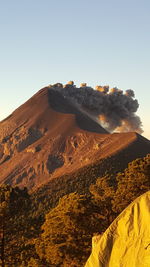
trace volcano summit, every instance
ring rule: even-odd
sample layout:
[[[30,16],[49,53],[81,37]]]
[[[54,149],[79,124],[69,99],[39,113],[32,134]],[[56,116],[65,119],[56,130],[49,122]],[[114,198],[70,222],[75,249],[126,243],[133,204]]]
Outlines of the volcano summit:
[[[133,92],[129,90],[124,94],[119,89],[112,89],[109,94],[106,87],[97,88],[97,91],[83,84],[80,88],[76,88],[72,82],[63,87],[60,83],[50,86],[48,86],[42,89],[17,109],[8,117],[4,120],[0,122],[0,183],[15,185],[22,187],[26,186],[31,190],[35,190],[45,184],[65,174],[71,174],[84,167],[90,165],[99,160],[110,158],[114,155],[119,156],[120,152],[124,153],[126,163],[133,159],[143,156],[150,152],[150,141],[134,132],[124,132],[110,134],[107,130],[122,129],[136,129],[140,132],[141,123],[139,118],[134,114],[138,106],[138,102],[134,98]],[[132,156],[128,157],[129,151],[132,151]],[[104,129],[101,124],[106,127]]]

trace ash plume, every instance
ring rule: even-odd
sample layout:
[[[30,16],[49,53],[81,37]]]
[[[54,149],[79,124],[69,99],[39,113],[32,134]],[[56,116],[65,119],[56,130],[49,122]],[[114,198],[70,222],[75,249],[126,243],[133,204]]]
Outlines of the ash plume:
[[[49,85],[50,89],[56,90],[60,92],[63,96],[65,98],[69,99],[72,103],[77,104],[84,109],[98,118],[100,123],[104,128],[110,132],[116,131],[121,132],[135,131],[142,134],[142,126],[140,118],[135,114],[139,106],[138,102],[135,98],[134,91],[130,89],[126,90],[125,93],[121,90],[117,88],[113,88],[109,89],[109,86],[96,86],[96,88],[88,87],[85,82],[81,84],[80,87],[76,87],[72,81],[64,86],[60,83],[53,85]]]

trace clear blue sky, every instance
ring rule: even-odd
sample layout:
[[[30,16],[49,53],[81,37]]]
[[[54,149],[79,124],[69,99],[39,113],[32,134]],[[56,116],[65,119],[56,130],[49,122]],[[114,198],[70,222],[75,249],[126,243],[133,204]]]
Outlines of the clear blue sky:
[[[78,86],[81,82],[86,82],[91,86],[108,84],[112,87],[116,86],[124,90],[129,88],[133,89],[140,104],[138,113],[142,120],[146,137],[150,138],[150,87],[150,1],[148,0],[34,0],[4,0],[0,2],[0,119],[5,117],[42,87],[48,84],[59,82],[65,83],[69,80],[74,80]]]

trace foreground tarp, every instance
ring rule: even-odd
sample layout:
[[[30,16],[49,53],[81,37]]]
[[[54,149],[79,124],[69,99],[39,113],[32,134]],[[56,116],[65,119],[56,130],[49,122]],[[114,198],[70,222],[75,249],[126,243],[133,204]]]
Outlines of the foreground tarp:
[[[99,236],[93,238],[92,243],[92,252],[85,266],[86,267],[150,267],[150,191],[149,191],[138,198],[127,207],[115,220],[101,237]]]

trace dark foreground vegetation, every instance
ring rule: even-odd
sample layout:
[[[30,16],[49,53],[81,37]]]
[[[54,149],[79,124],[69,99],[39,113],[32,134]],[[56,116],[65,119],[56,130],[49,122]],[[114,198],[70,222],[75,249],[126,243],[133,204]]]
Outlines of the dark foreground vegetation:
[[[48,191],[44,191],[31,195],[27,192],[26,188],[22,190],[18,188],[13,188],[7,185],[0,186],[0,266],[21,267],[25,267],[68,266],[80,267],[84,265],[91,251],[91,240],[93,235],[99,233],[103,233],[110,224],[123,209],[137,197],[150,189],[150,155],[145,156],[147,157],[132,161],[124,171],[116,174],[99,177],[98,172],[94,170],[93,165],[93,172],[97,174],[96,182],[92,184],[86,189],[84,194],[79,192],[73,192],[66,195],[65,188],[61,185],[61,190],[64,190],[63,195],[58,201],[48,194]]]

